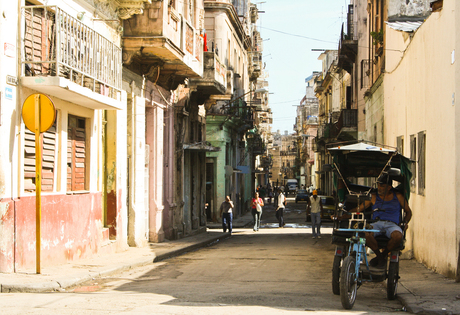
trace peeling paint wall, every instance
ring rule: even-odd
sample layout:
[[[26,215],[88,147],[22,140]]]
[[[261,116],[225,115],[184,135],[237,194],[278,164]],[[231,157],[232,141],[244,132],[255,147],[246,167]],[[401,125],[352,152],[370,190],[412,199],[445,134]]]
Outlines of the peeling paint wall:
[[[431,11],[430,6],[430,0],[390,0],[388,7],[388,16],[389,20],[407,19],[409,17],[415,18],[418,17],[425,17],[429,15]]]
[[[5,272],[9,273],[14,272],[14,265],[13,267],[14,259],[14,203],[10,200],[7,201],[3,200],[0,204],[0,235],[3,237],[0,237],[0,272]]]
[[[97,253],[103,242],[102,227],[102,206],[101,193],[89,193],[78,195],[56,195],[42,196],[42,207],[41,236],[42,240],[41,257],[41,266],[48,266],[88,257]],[[36,249],[36,223],[35,216],[36,212],[35,197],[23,197],[15,202],[16,226],[15,271],[18,272],[27,270],[35,267],[36,261],[35,255]],[[8,229],[12,226],[14,222],[9,222]]]

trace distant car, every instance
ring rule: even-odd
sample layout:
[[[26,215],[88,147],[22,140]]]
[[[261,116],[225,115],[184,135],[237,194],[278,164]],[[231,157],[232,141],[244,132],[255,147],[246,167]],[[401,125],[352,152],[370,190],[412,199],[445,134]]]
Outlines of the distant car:
[[[291,184],[287,184],[286,195],[292,194],[290,195],[292,195],[296,193],[297,189],[297,185],[294,183],[289,183]]]
[[[321,220],[331,220],[331,216],[335,216],[335,202],[334,197],[330,196],[321,196],[317,195],[321,200],[323,206],[323,210],[321,213]],[[311,222],[311,218],[309,210],[307,210],[307,221]]]
[[[309,199],[309,194],[307,190],[301,189],[300,188],[297,192],[295,200],[296,204],[299,201],[307,201],[308,197]]]
[[[288,179],[286,183],[286,188],[285,193],[286,191],[286,196],[290,194],[292,194],[290,195],[296,194],[298,187],[298,183],[296,179]]]

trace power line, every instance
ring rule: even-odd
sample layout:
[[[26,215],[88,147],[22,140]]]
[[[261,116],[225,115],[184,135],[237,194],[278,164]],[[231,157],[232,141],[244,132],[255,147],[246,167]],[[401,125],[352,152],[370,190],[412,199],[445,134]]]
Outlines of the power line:
[[[297,37],[303,38],[316,41],[327,43],[337,44],[337,42],[327,41],[310,37],[305,36],[291,33],[286,32],[269,28],[264,27],[260,26],[260,28],[266,29],[271,31],[276,32],[287,35]]]
[[[294,102],[299,102],[302,100],[300,99],[296,99],[294,100],[279,102],[269,102],[270,105],[275,104],[289,103]]]

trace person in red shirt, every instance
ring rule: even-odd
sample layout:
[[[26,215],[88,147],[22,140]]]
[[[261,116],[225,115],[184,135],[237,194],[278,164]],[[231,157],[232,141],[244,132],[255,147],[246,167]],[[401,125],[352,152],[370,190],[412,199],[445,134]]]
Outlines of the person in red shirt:
[[[263,199],[259,197],[259,193],[257,192],[256,192],[254,197],[252,200],[252,213],[254,220],[254,226],[253,231],[258,231],[260,227],[260,221],[262,213],[262,208],[264,205]]]

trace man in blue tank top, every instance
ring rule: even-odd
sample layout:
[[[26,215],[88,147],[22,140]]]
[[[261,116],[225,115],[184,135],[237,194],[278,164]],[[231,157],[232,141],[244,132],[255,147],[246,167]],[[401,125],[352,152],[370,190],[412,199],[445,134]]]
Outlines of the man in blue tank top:
[[[387,174],[382,174],[377,180],[378,188],[377,193],[373,193],[370,201],[366,201],[357,208],[350,210],[350,212],[361,212],[371,206],[373,211],[372,219],[379,221],[372,223],[372,229],[381,231],[378,233],[365,233],[366,245],[372,249],[377,256],[369,262],[371,266],[378,267],[384,267],[389,253],[400,244],[403,238],[403,232],[400,225],[404,223],[404,229],[407,229],[408,223],[412,216],[412,212],[407,201],[402,194],[392,189],[392,181]],[[390,239],[386,248],[380,251],[375,237],[380,235],[385,235]],[[404,209],[404,216],[401,223],[401,209]]]

